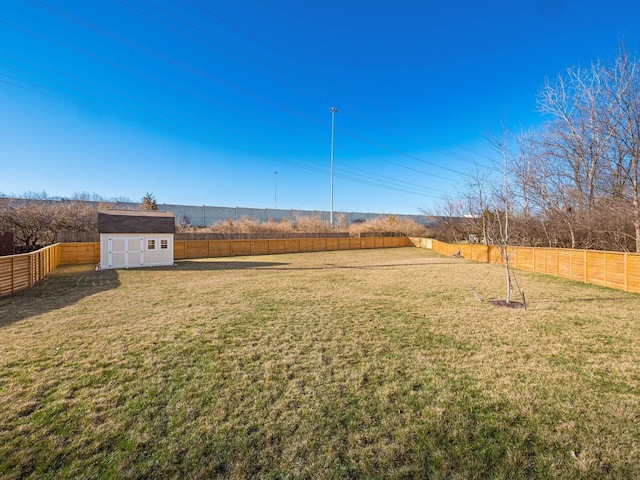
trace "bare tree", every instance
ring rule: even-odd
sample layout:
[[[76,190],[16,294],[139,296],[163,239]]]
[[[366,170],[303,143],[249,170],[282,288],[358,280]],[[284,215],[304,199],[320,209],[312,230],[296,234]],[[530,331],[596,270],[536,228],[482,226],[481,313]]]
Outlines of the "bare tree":
[[[7,204],[2,210],[0,221],[3,230],[13,233],[14,239],[22,245],[21,250],[26,251],[32,251],[43,245],[51,243],[54,237],[52,226],[54,220],[52,215],[52,211],[48,203],[40,201],[25,201],[13,205]]]
[[[492,244],[497,236],[495,217],[489,208],[491,185],[492,179],[487,171],[476,167],[475,171],[468,177],[466,184],[466,189],[462,196],[466,209],[465,215],[469,219],[469,223],[474,226],[473,230],[471,234],[477,237],[480,242],[487,245]]]
[[[460,199],[446,198],[432,211],[425,209],[420,209],[424,214],[435,222],[429,229],[433,238],[445,242],[458,243],[469,240],[480,239],[477,235],[477,220],[468,214],[467,203]]]
[[[97,230],[97,210],[94,205],[85,201],[73,200],[54,200],[42,195],[29,192],[19,199],[0,199],[0,230],[11,232],[20,251],[32,251],[42,246],[50,244],[57,240],[59,232],[89,232]]]
[[[508,137],[508,133],[505,122],[502,127],[503,133],[502,138],[492,135],[488,138],[491,145],[500,155],[502,166],[502,185],[496,184],[492,195],[493,201],[493,209],[498,228],[498,240],[501,247],[501,253],[505,266],[506,292],[506,304],[512,303],[512,287],[509,257],[510,230],[511,202],[512,196],[509,181],[509,158],[510,154],[507,143]]]
[[[575,212],[587,234],[585,241],[588,248],[593,240],[592,227],[592,217],[595,209],[599,183],[609,155],[612,135],[611,131],[603,120],[603,106],[606,102],[605,79],[607,73],[605,67],[597,61],[588,68],[569,68],[564,75],[560,75],[553,81],[547,80],[538,98],[538,107],[541,112],[553,116],[539,141],[546,152],[546,158],[561,164],[559,172],[571,181],[570,189],[563,188],[565,202],[569,202],[562,210]]]
[[[97,209],[90,204],[82,201],[70,200],[72,201],[61,201],[51,209],[54,216],[51,226],[52,230],[56,233],[61,231],[86,232],[97,231]]]
[[[610,170],[613,187],[612,195],[629,204],[630,208],[635,238],[635,251],[640,253],[640,188],[639,179],[640,141],[640,64],[637,59],[631,57],[626,50],[625,46],[621,44],[613,67],[607,71],[606,80],[607,108],[604,115],[613,140],[612,147],[612,164]]]

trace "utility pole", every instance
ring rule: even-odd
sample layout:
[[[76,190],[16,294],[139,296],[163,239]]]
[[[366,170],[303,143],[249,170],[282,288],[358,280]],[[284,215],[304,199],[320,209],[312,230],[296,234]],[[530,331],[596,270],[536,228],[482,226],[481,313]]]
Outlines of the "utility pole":
[[[334,134],[335,114],[338,110],[334,107],[332,107],[328,110],[331,112],[331,153],[330,176],[330,224],[333,228],[333,187],[334,165]]]
[[[277,176],[278,172],[274,170],[274,210],[278,209],[277,208]]]

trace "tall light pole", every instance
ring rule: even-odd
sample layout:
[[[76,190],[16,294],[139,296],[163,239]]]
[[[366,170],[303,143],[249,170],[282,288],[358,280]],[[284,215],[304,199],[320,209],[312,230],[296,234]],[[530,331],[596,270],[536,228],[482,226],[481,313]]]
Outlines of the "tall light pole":
[[[277,176],[278,172],[274,170],[274,210],[278,209],[277,208]]]
[[[334,134],[335,114],[338,110],[334,107],[332,107],[328,110],[331,112],[331,153],[330,176],[330,225],[333,226],[333,193],[334,159]]]

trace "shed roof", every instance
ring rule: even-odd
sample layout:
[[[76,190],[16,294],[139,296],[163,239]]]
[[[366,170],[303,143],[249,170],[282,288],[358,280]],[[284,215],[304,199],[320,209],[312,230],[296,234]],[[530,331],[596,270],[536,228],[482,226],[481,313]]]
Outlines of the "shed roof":
[[[145,233],[176,233],[174,214],[172,212],[160,211],[111,210],[98,210],[98,233],[104,233],[123,234],[132,233],[136,234]]]

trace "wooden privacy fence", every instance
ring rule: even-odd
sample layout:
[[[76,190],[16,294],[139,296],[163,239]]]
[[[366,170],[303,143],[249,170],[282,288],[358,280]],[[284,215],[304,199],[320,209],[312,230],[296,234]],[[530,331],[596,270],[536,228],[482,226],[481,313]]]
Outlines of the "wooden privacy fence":
[[[640,253],[614,252],[552,248],[510,246],[508,249],[510,264],[513,268],[550,275],[630,292],[640,293]],[[501,247],[495,246],[468,244],[449,244],[432,239],[412,238],[413,245],[424,248],[428,248],[448,256],[459,252],[464,258],[480,262],[504,264],[504,260],[501,256]]]
[[[406,247],[412,245],[407,237],[374,237],[369,238],[306,238],[259,240],[212,240],[190,241],[174,241],[174,259],[188,259],[214,257],[257,255],[307,252],[358,249]]]
[[[174,256],[175,260],[215,257],[274,254],[356,249],[406,247],[412,245],[407,237],[371,237],[369,238],[305,238],[266,240],[220,240],[174,241]],[[75,242],[55,244],[32,253],[0,257],[0,296],[31,287],[59,265],[72,264],[96,264],[100,262],[100,242]]]
[[[61,244],[56,244],[31,253],[16,255],[4,256],[0,257],[0,296],[9,294],[24,289],[32,287],[34,284],[43,278],[60,264],[61,249]]]
[[[259,255],[354,249],[405,247],[413,245],[407,237],[377,237],[375,238],[308,238],[257,240],[178,240],[174,241],[174,256],[175,260],[216,257]],[[87,264],[100,262],[100,247],[99,242],[79,242],[77,243],[61,243],[61,264]]]

